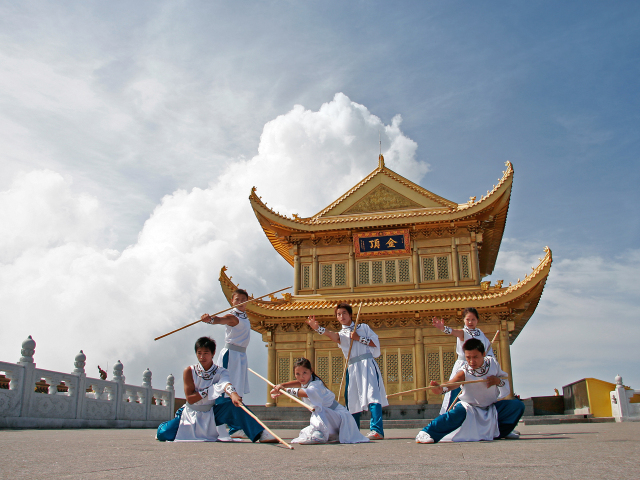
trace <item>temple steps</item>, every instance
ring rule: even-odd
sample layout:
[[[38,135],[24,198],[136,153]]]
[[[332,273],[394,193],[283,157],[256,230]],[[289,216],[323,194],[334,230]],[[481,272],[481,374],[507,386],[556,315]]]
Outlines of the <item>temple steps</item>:
[[[561,424],[584,423],[608,423],[615,422],[614,417],[595,417],[591,414],[583,414],[579,415],[550,415],[528,416],[523,416],[519,423],[522,425],[552,425]]]

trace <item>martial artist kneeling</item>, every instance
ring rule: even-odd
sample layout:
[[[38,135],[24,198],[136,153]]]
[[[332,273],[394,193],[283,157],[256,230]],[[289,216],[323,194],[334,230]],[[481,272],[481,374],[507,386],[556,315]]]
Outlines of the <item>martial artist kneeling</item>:
[[[195,350],[199,363],[186,368],[183,375],[185,395],[187,402],[181,415],[175,441],[218,441],[217,425],[227,424],[240,426],[251,440],[272,443],[278,441],[240,407],[242,400],[229,380],[229,375],[227,369],[213,364],[213,359],[216,349],[216,344],[214,340],[208,337],[200,337],[195,344]],[[232,401],[215,405],[215,400],[225,393],[230,396]]]
[[[510,391],[507,375],[493,357],[485,356],[484,344],[476,339],[469,339],[463,345],[466,362],[449,382],[453,383],[477,380],[487,381],[462,385],[462,391],[458,398],[459,402],[448,412],[439,416],[427,425],[416,437],[416,443],[436,443],[440,441],[462,442],[467,441],[493,440],[499,438],[518,438],[518,434],[513,431],[524,411],[524,403],[517,399],[497,401],[509,395]],[[431,390],[440,395],[445,390],[441,387]],[[431,385],[439,385],[432,380]]]

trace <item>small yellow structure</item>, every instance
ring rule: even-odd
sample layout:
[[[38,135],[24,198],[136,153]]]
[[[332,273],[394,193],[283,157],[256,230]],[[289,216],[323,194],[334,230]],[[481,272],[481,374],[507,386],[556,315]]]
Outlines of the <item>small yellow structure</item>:
[[[443,317],[448,325],[462,328],[462,310],[469,306],[477,307],[481,316],[479,326],[490,340],[499,331],[494,350],[504,370],[511,374],[510,347],[536,309],[552,263],[551,251],[547,248],[543,257],[522,280],[505,285],[500,280],[495,286],[481,279],[493,271],[505,226],[513,178],[513,167],[508,161],[502,178],[484,197],[459,204],[436,195],[387,168],[380,154],[378,167],[342,196],[312,217],[284,216],[268,208],[253,188],[249,198],[257,219],[274,248],[293,268],[294,292],[268,301],[256,301],[248,306],[247,312],[254,330],[260,332],[268,347],[268,379],[276,384],[293,378],[292,366],[295,359],[304,356],[312,361],[317,373],[336,394],[345,364],[340,349],[326,337],[316,334],[304,322],[309,315],[315,315],[320,324],[335,330],[340,328],[334,316],[334,308],[341,300],[362,308],[360,321],[369,324],[380,337],[382,355],[377,359],[388,394],[426,386],[430,380],[447,380],[456,358],[454,337],[446,335],[431,326],[432,316]],[[441,401],[441,397],[423,391],[390,399],[393,404],[421,404]],[[235,287],[223,268],[220,275],[221,287],[229,300]],[[279,396],[278,405],[290,405],[290,400]],[[275,402],[267,394],[267,406],[275,406]]]

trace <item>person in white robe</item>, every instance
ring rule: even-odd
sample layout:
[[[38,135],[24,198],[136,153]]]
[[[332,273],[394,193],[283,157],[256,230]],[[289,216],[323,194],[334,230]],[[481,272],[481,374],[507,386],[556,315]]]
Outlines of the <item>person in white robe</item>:
[[[298,397],[306,404],[314,407],[311,417],[309,426],[301,430],[297,438],[293,439],[291,443],[296,443],[304,445],[319,444],[336,441],[343,443],[363,443],[371,441],[361,434],[353,417],[346,408],[335,400],[335,395],[328,389],[320,378],[316,376],[312,369],[310,361],[305,358],[299,358],[294,365],[295,381],[286,382],[275,386],[271,392],[271,396],[275,398],[279,396],[283,390],[290,394]]]
[[[484,440],[489,441],[499,438],[519,438],[514,429],[525,410],[524,403],[518,399],[503,400],[510,392],[507,375],[500,367],[495,358],[485,355],[483,343],[477,339],[470,339],[463,344],[466,361],[452,380],[453,383],[482,380],[476,383],[465,384],[461,386],[462,390],[458,403],[448,412],[440,415],[426,426],[416,437],[416,443],[436,443],[440,441],[463,442]],[[442,393],[444,387],[432,390],[437,394]],[[439,385],[432,380],[431,385]]]
[[[201,337],[196,341],[195,348],[198,363],[185,369],[183,376],[185,395],[187,401],[181,415],[178,429],[174,441],[179,442],[217,441],[219,437],[217,425],[228,423],[239,424],[251,440],[270,443],[278,441],[241,408],[242,399],[229,380],[229,372],[224,368],[214,364],[213,359],[216,348],[215,341],[208,337]],[[224,394],[228,395],[231,401],[216,405],[216,399]]]
[[[380,356],[380,342],[377,335],[367,324],[359,324],[357,328],[352,320],[352,307],[345,303],[339,303],[335,309],[336,318],[342,326],[341,332],[332,332],[319,325],[314,316],[309,317],[307,321],[311,328],[321,335],[325,335],[338,344],[347,359],[352,341],[351,354],[347,360],[348,364],[345,386],[345,404],[359,427],[361,411],[371,411],[370,431],[367,435],[368,439],[379,440],[384,439],[382,408],[388,405],[382,376],[375,358]]]
[[[455,335],[456,339],[456,350],[457,358],[452,369],[449,379],[450,381],[461,368],[465,361],[464,351],[462,347],[465,342],[471,338],[475,338],[481,341],[484,345],[486,354],[495,358],[491,343],[485,335],[477,326],[479,319],[479,315],[476,309],[472,307],[468,307],[463,310],[463,315],[464,327],[461,329],[455,329],[444,325],[444,319],[433,318],[432,325],[447,334]],[[441,407],[440,414],[446,413],[452,403],[460,391],[460,389],[455,389],[445,394]]]
[[[242,289],[238,289],[233,293],[231,302],[235,307],[227,314],[219,317],[206,314],[201,316],[202,321],[214,325],[225,325],[225,345],[219,352],[216,364],[228,370],[231,382],[238,390],[242,396],[250,393],[248,373],[248,364],[246,351],[249,345],[250,339],[251,325],[246,312],[246,305],[241,304],[249,300],[248,293]],[[229,425],[229,431],[228,435],[232,435],[242,429],[235,425]],[[228,395],[224,394],[217,400],[218,404],[230,401]],[[220,434],[225,435],[224,427],[220,427]]]

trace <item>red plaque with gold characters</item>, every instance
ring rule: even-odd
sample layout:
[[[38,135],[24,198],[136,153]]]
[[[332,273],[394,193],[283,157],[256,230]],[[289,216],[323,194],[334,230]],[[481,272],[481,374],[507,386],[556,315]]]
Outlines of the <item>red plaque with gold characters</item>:
[[[393,230],[370,232],[362,233],[354,235],[354,244],[356,257],[366,257],[410,254],[410,238],[408,229],[401,230]]]

